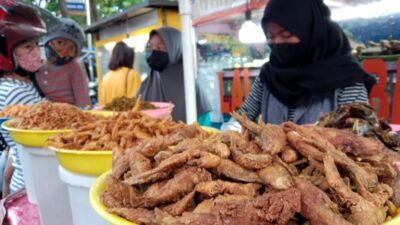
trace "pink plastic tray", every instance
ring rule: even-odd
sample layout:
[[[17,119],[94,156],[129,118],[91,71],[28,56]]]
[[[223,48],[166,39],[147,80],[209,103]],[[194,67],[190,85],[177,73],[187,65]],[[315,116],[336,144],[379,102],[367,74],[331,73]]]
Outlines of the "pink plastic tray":
[[[393,131],[400,131],[400,124],[390,124],[391,127]]]
[[[6,203],[7,216],[7,220],[10,225],[41,225],[41,224],[38,207],[35,205],[29,202],[27,196],[26,191],[21,192],[23,193],[18,193],[13,199]]]
[[[157,119],[164,118],[171,115],[172,111],[174,107],[174,104],[170,103],[162,102],[149,102],[152,104],[157,107],[157,109],[149,110],[142,110],[141,112],[150,117]],[[96,106],[91,109],[93,110],[102,110],[103,108],[103,106]]]
[[[174,107],[175,106],[171,103],[157,102],[152,102],[150,103],[154,105],[158,108],[157,109],[149,110],[142,110],[141,112],[148,116],[156,119],[163,118],[170,116]]]

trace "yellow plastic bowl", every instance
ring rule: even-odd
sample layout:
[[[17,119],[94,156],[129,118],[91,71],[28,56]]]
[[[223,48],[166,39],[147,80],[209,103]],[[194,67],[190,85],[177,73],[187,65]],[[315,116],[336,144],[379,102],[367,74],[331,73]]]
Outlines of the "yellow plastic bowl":
[[[66,169],[70,171],[75,173],[94,176],[98,176],[108,171],[112,168],[112,151],[92,151],[76,150],[72,150],[58,149],[50,146],[49,148],[55,151],[59,164]]]
[[[91,186],[90,193],[90,201],[92,206],[98,215],[99,215],[108,222],[114,225],[137,225],[137,224],[129,221],[117,215],[108,212],[106,206],[102,203],[101,198],[100,198],[102,194],[106,187],[105,181],[106,177],[110,172],[111,171],[108,171],[97,178],[93,185]],[[393,219],[383,224],[384,225],[400,225],[400,215]]]
[[[220,130],[217,129],[212,127],[202,126],[202,129],[206,131],[211,134],[215,134],[220,133]]]
[[[391,220],[383,224],[384,225],[400,225],[400,214],[400,210],[398,211],[399,215],[394,218]]]
[[[105,181],[106,177],[110,172],[109,171],[102,174],[100,177],[99,176],[91,187],[90,192],[90,201],[92,206],[98,215],[99,215],[105,220],[110,223],[114,225],[137,225],[137,224],[127,220],[117,215],[108,212],[106,206],[102,203],[101,198],[100,198],[102,194],[106,187]]]
[[[100,116],[104,117],[108,118],[106,117],[111,117],[116,115],[119,113],[117,112],[112,111],[98,110],[87,110],[84,112],[87,112],[91,114]]]
[[[49,138],[56,135],[64,133],[69,133],[73,131],[71,130],[33,130],[19,129],[8,126],[8,122],[4,122],[2,125],[2,128],[8,131],[14,142],[15,142],[22,145],[32,147],[44,147],[47,140]]]

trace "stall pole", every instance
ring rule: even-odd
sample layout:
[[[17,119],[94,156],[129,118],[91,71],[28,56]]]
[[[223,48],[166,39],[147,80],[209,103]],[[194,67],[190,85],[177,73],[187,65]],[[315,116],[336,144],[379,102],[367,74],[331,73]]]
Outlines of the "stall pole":
[[[89,69],[89,73],[90,81],[94,81],[94,73],[93,69],[92,54],[91,56],[93,44],[91,32],[87,34],[88,51],[88,55]],[[87,0],[85,2],[87,22],[87,23],[88,28],[91,24],[91,17],[90,2],[91,1]]]
[[[192,45],[192,4],[193,4],[192,0],[179,0],[179,9],[181,18],[182,32],[182,41],[184,73],[184,78],[186,110],[186,122],[189,124],[193,123],[197,121],[197,115],[196,94],[195,77],[194,54],[194,49]]]

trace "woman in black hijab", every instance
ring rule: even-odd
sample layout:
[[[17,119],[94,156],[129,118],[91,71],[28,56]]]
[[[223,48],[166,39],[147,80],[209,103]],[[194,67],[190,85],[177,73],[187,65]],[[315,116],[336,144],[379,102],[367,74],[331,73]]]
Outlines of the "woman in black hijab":
[[[373,78],[363,71],[356,59],[352,57],[349,41],[339,26],[330,19],[330,11],[322,0],[271,0],[265,10],[262,25],[271,50],[270,61],[262,67],[260,75],[253,84],[252,91],[242,107],[238,112],[246,114],[250,119],[255,120],[261,113],[265,122],[278,124],[287,121],[293,121],[299,124],[307,124],[315,122],[320,113],[335,110],[339,105],[355,102],[368,103],[368,93],[374,82]]]

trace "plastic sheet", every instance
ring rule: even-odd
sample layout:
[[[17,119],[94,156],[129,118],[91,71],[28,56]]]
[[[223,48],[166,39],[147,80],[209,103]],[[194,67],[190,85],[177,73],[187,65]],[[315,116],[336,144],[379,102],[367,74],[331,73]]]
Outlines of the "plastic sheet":
[[[7,219],[9,224],[12,225],[41,225],[41,222],[37,205],[31,204],[28,200],[27,196],[26,191],[24,191],[10,197],[6,204],[7,212]]]

